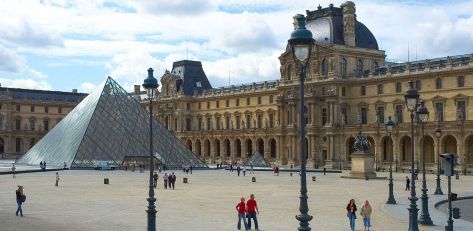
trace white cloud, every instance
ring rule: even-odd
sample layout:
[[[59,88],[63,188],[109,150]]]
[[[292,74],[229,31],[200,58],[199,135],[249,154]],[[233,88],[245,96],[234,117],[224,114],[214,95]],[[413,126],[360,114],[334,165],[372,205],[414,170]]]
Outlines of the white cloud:
[[[25,20],[26,19],[14,20],[11,19],[6,21],[0,22],[0,39],[12,43],[24,46],[40,47],[63,46],[63,39],[59,35],[52,32],[43,30],[40,25],[35,25],[32,23]]]
[[[174,15],[178,15],[181,17],[185,17],[191,15],[199,15],[206,12],[211,11],[216,9],[212,2],[208,0],[175,0],[171,1],[167,0],[141,0],[136,6],[139,12],[149,13],[150,14],[163,15],[167,14]]]
[[[96,89],[97,87],[97,85],[93,83],[87,82],[85,82],[80,85],[79,90],[81,92],[89,93]]]
[[[138,51],[131,52],[114,55],[110,64],[111,68],[110,76],[116,80],[126,83],[130,86],[134,84],[141,84],[142,80],[147,77],[147,69],[152,67],[155,71],[155,77],[158,77],[159,69],[163,70],[163,62],[153,57],[149,52],[137,50]]]
[[[2,87],[17,88],[33,89],[48,90],[52,90],[51,86],[48,82],[43,80],[39,81],[31,79],[14,79],[0,78],[0,82]]]
[[[25,66],[24,59],[19,56],[16,52],[10,49],[4,47],[0,45],[0,71],[11,72],[20,72],[24,67]]]

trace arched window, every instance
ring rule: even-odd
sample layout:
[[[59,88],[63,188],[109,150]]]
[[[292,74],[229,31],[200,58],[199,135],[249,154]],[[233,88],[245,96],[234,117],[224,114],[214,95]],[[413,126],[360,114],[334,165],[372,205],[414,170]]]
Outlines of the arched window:
[[[328,76],[328,61],[325,57],[322,62],[322,74],[324,78],[327,78]]]
[[[287,79],[290,80],[292,79],[292,65],[290,65],[292,64],[288,65],[287,71],[286,75],[287,73]]]
[[[21,138],[16,138],[16,149],[15,147],[16,151],[17,152],[21,152],[22,140]]]
[[[442,89],[442,79],[441,78],[437,78],[436,81],[436,89]]]
[[[358,59],[356,67],[356,73],[357,77],[361,78],[363,74],[363,61],[360,59]]]
[[[347,62],[346,58],[342,57],[340,61],[340,76],[343,78],[345,78],[347,74]]]
[[[464,80],[464,76],[458,76],[457,81],[457,86],[460,87],[464,87],[465,81]]]

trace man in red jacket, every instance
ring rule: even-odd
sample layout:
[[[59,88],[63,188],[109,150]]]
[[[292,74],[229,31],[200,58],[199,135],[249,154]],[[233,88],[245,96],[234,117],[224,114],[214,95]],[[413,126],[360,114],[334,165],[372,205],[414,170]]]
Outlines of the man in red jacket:
[[[257,230],[259,230],[257,218],[257,212],[259,215],[259,211],[258,209],[256,200],[254,198],[254,194],[251,194],[250,197],[251,199],[247,201],[247,205],[248,219],[248,226],[250,230],[251,228],[251,219],[255,220],[254,221],[256,231]]]

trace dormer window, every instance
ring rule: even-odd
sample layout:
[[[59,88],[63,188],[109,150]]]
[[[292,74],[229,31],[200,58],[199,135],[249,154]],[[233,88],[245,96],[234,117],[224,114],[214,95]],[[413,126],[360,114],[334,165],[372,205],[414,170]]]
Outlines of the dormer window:
[[[202,87],[201,81],[197,81],[196,83],[196,87]]]

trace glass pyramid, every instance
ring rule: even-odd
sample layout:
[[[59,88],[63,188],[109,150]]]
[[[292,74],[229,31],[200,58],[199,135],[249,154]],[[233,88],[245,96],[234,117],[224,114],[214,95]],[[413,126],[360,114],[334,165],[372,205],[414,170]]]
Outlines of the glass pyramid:
[[[17,163],[21,164],[38,165],[42,161],[46,161],[48,166],[62,167],[65,163],[72,168],[94,168],[96,160],[104,160],[114,165],[121,166],[125,158],[136,157],[149,157],[149,113],[130,95],[117,83],[110,76],[104,82],[78,105],[58,124],[22,157]],[[191,165],[195,167],[208,167],[190,151],[186,147],[179,139],[172,134],[155,119],[153,119],[153,142],[155,157],[169,168],[179,168],[185,165]]]
[[[270,165],[259,152],[256,152],[252,155],[245,161],[244,166],[262,167],[271,167],[271,163]]]

